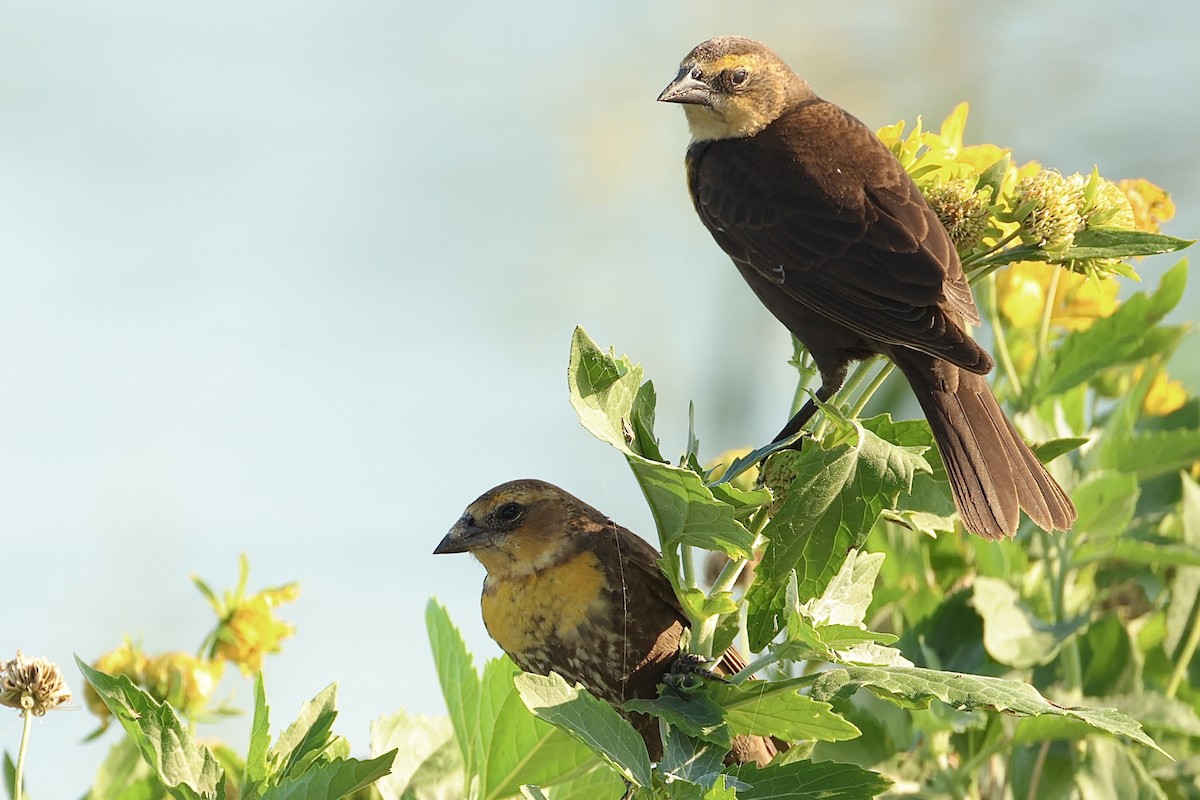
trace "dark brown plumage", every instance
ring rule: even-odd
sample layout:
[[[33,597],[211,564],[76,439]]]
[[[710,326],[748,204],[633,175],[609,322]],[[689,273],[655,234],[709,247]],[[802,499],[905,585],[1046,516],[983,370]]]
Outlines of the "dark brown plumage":
[[[656,698],[659,684],[677,662],[680,638],[688,623],[671,586],[656,564],[660,554],[649,544],[587,504],[555,486],[538,480],[517,480],[497,486],[474,501],[437,547],[434,554],[471,552],[487,570],[482,599],[483,618],[490,635],[522,670],[544,674],[554,671],[617,707],[630,698]],[[766,764],[777,751],[776,743],[763,737],[736,736],[730,760]],[[642,735],[653,759],[659,758],[662,750],[657,721],[641,714],[626,714]],[[730,649],[719,664],[718,672],[729,674],[744,666],[739,655]]]
[[[765,306],[809,349],[822,375],[819,399],[827,400],[843,385],[849,363],[879,353],[893,360],[907,379],[928,419],[948,473],[958,511],[966,528],[991,540],[1016,535],[1021,508],[1044,530],[1065,529],[1076,519],[1073,504],[1024,443],[998,405],[983,377],[994,366],[991,358],[963,329],[980,321],[957,253],[939,220],[901,164],[871,130],[841,108],[818,97],[772,50],[753,40],[728,35],[700,44],[683,60],[678,76],[658,99],[683,104],[693,138],[686,157],[688,185],[699,217]],[[776,437],[778,441],[795,434],[817,409],[811,400]]]

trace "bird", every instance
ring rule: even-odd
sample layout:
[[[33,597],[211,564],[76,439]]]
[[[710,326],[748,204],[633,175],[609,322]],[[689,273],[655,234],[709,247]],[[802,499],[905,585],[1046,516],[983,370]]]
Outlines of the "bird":
[[[775,443],[793,438],[817,410],[816,400],[828,401],[845,381],[849,364],[881,353],[892,361],[908,381],[925,415],[946,469],[963,527],[990,540],[1016,536],[1022,510],[1043,530],[1069,529],[1077,515],[1070,498],[1044,468],[1000,408],[984,377],[993,367],[992,357],[964,329],[981,321],[959,257],[941,221],[890,149],[859,119],[819,96],[769,46],[741,36],[718,36],[692,48],[658,100],[683,106],[692,138],[685,157],[687,185],[699,218],[766,308],[808,349],[819,371],[822,385],[776,437]]]
[[[663,750],[656,719],[619,708],[627,699],[656,699],[659,686],[681,662],[680,639],[689,622],[670,583],[658,566],[659,553],[652,545],[565,490],[538,479],[522,479],[503,483],[485,492],[470,505],[433,551],[437,554],[470,552],[486,569],[481,602],[483,620],[490,636],[522,670],[545,675],[555,671],[571,684],[579,683],[622,713],[642,736],[652,761],[660,759]],[[735,735],[728,762],[765,765],[787,744],[767,737]],[[728,676],[746,666],[740,654],[731,647],[712,672]]]

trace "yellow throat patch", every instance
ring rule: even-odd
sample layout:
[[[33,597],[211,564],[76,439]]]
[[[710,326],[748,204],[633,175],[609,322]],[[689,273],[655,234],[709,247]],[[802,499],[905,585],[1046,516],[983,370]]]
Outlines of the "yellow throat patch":
[[[520,653],[539,648],[552,638],[568,640],[574,636],[593,608],[606,583],[604,572],[594,553],[582,551],[561,563],[520,577],[486,580],[481,603],[484,622],[492,638],[508,653]]]

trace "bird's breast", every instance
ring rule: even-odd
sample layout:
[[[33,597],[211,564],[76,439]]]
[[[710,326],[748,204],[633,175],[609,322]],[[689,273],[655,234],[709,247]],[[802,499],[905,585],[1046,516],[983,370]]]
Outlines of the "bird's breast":
[[[605,591],[607,583],[603,569],[595,554],[584,550],[560,563],[518,578],[487,579],[482,598],[482,614],[489,633],[502,649],[520,663],[520,654],[544,650],[547,646],[570,642],[578,638],[589,619],[607,613]]]

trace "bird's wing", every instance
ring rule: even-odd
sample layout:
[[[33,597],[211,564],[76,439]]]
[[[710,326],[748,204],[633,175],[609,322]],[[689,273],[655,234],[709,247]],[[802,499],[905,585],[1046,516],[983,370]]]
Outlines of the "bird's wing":
[[[868,128],[833,105],[823,103],[784,119],[752,138],[698,143],[688,151],[689,184],[698,214],[723,249],[737,262],[758,272],[805,306],[869,340],[912,347],[969,368],[979,366],[976,346],[968,345],[955,317],[978,324],[978,314],[956,253],[944,228],[899,163]]]

